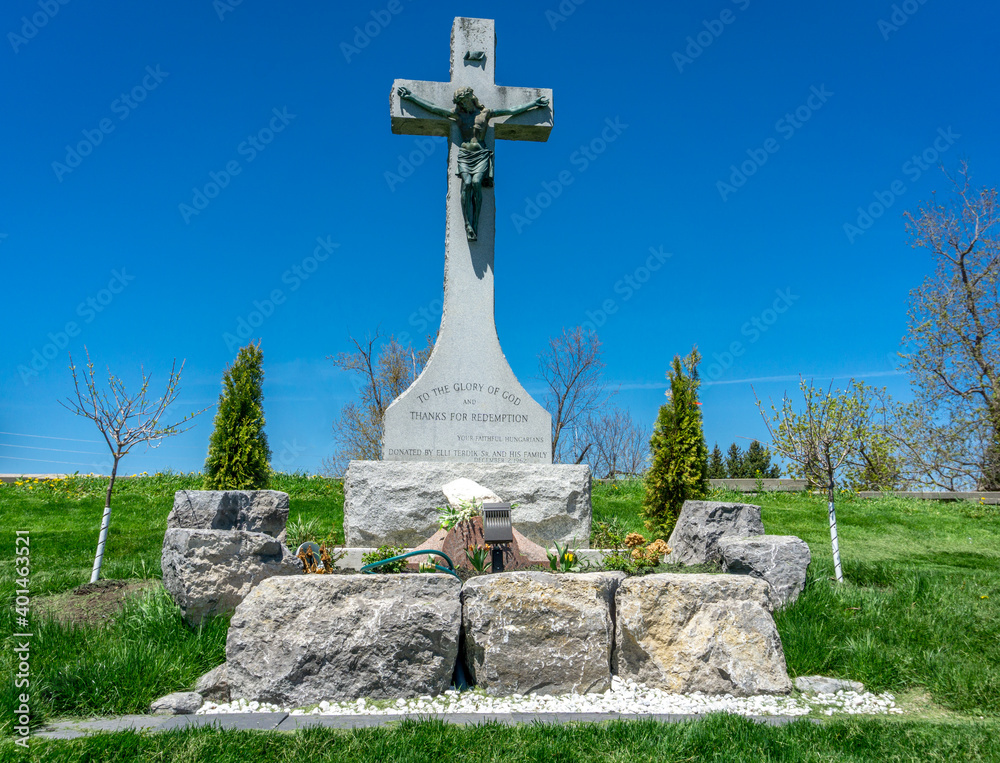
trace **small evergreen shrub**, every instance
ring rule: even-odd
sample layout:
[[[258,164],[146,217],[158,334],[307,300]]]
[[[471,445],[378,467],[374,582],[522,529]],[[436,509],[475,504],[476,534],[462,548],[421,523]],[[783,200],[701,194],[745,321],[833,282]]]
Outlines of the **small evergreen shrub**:
[[[250,344],[240,349],[235,362],[224,371],[223,384],[205,466],[205,490],[252,490],[268,488],[271,474],[269,463],[271,454],[264,429],[262,352],[259,344]]]
[[[676,355],[669,376],[670,384],[670,400],[661,407],[651,440],[652,464],[646,476],[646,490],[643,511],[646,527],[655,536],[668,539],[685,500],[704,498],[708,492],[708,454],[702,428],[702,422],[697,395],[699,383],[697,367],[701,357],[695,347],[685,360]]]

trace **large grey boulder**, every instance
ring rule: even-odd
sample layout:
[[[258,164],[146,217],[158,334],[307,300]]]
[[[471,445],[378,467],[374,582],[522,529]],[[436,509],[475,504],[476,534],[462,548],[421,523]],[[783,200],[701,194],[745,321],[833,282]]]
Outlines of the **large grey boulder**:
[[[362,698],[395,698],[438,694],[449,688],[457,661],[461,618],[461,581],[447,574],[308,575],[271,578],[255,588],[234,613],[226,640],[226,669],[231,697],[299,706],[326,700],[344,700]]]
[[[811,676],[802,676],[794,678],[794,687],[803,694],[835,694],[840,691],[861,693],[865,691],[864,685],[860,682],[847,679],[841,679],[816,675]]]
[[[221,702],[228,702],[230,698],[225,662],[200,677],[194,687],[194,691],[198,693],[206,700],[211,700]]]
[[[794,602],[805,587],[807,569],[811,560],[809,546],[797,536],[758,535],[749,537],[727,536],[720,538],[718,546],[722,556],[723,569],[728,573],[748,575],[765,580],[770,584],[774,607],[780,607]]]
[[[271,490],[238,491],[234,490],[217,491],[182,490],[175,492],[174,504],[167,521],[167,528],[229,530],[241,530],[269,534],[284,543],[289,510],[289,496],[283,492]]]
[[[694,564],[716,563],[721,561],[721,553],[718,547],[719,538],[730,535],[745,536],[765,534],[759,505],[708,501],[685,501],[675,526],[667,542],[672,551],[666,560],[671,563]]]
[[[700,691],[709,694],[732,694],[738,696],[761,694],[787,694],[791,689],[781,642],[771,614],[768,585],[763,581],[747,576],[700,574],[659,574],[624,579],[616,592],[616,645],[615,660],[618,675],[650,686],[681,693]]]
[[[150,706],[150,713],[156,715],[183,715],[196,713],[203,703],[201,694],[194,692],[176,692],[164,696],[154,701]]]
[[[442,487],[463,476],[492,491],[504,501],[518,504],[512,511],[512,525],[533,542],[550,547],[554,541],[586,548],[589,544],[591,521],[591,478],[589,466],[583,465],[377,461],[351,461],[345,476],[344,521],[347,547],[376,547],[387,543],[411,547],[423,542],[438,529],[437,508],[447,503]]]
[[[625,574],[616,572],[572,574],[521,571],[475,577],[467,582],[462,590],[465,661],[475,685],[492,695],[603,692],[610,688],[614,625],[613,606],[615,590]]]
[[[197,625],[205,618],[233,611],[255,585],[272,576],[302,575],[302,563],[277,539],[264,533],[235,530],[201,530],[172,528],[166,530],[161,560],[163,584],[181,610],[186,623]]]

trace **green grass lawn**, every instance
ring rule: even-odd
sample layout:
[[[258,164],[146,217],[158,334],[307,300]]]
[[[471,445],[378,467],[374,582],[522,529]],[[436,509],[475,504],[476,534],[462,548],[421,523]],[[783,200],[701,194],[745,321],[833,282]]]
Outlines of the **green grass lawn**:
[[[717,495],[712,497],[760,504],[767,533],[796,535],[807,541],[814,556],[807,588],[796,603],[775,616],[791,676],[817,673],[861,680],[871,691],[895,691],[908,715],[902,720],[838,721],[818,729],[798,723],[790,729],[760,729],[733,718],[679,727],[660,727],[637,738],[619,750],[610,731],[543,729],[498,733],[496,748],[510,755],[484,751],[476,759],[524,760],[528,748],[555,759],[690,760],[701,743],[709,750],[728,734],[743,740],[723,760],[986,759],[984,741],[1000,728],[1000,515],[998,507],[887,498],[862,500],[845,495],[837,505],[845,584],[834,584],[824,497],[803,494]],[[142,712],[157,695],[189,688],[196,676],[223,660],[226,621],[211,622],[198,632],[185,627],[162,591],[135,601],[111,625],[74,628],[33,619],[32,704],[36,724],[51,717]],[[77,477],[57,484],[0,485],[0,523],[6,530],[0,543],[0,594],[13,597],[14,529],[31,531],[31,597],[63,593],[88,581],[103,504],[103,481]],[[117,484],[103,576],[107,578],[157,578],[164,530],[175,490],[200,487],[200,476],[169,474],[123,480]],[[420,739],[419,750],[434,750],[425,727],[416,724],[401,730],[373,730],[325,737],[191,733],[170,736],[163,759],[183,759],[197,749],[202,759],[226,759],[232,740],[279,755],[298,755],[307,737],[353,751],[352,757],[401,759],[398,746],[406,735]],[[279,474],[273,487],[290,493],[291,517],[342,535],[343,495],[339,481]],[[640,483],[594,484],[594,522],[616,516],[629,530],[644,532],[640,511],[643,491]],[[142,758],[151,743],[136,735],[114,735],[95,741],[40,746],[49,760],[103,757]],[[457,759],[468,759],[476,736],[472,731],[437,728],[430,736],[450,739]],[[8,735],[15,696],[11,681],[0,684],[0,737]],[[0,613],[0,627],[5,635],[17,631],[12,608]],[[0,656],[0,669],[9,675],[14,665],[9,647]]]
[[[27,529],[31,532],[32,597],[69,590],[89,580],[98,538],[107,485],[105,478],[71,477],[61,481],[29,482],[19,486],[12,483],[0,486],[0,526],[10,529]],[[112,515],[102,571],[103,579],[161,578],[160,559],[167,519],[177,490],[202,488],[202,475],[168,473],[117,480],[112,501]],[[277,474],[271,488],[289,493],[290,521],[300,516],[318,518],[324,533],[331,527],[336,528],[336,540],[343,543],[343,491],[340,481],[296,475]],[[5,533],[0,542],[0,591],[11,577],[14,541],[12,533]]]

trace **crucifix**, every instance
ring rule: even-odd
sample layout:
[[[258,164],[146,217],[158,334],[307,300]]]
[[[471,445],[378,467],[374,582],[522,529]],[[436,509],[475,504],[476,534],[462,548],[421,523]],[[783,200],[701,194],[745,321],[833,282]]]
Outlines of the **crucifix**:
[[[451,78],[449,82],[394,80],[390,97],[392,133],[437,136],[449,139],[446,217],[444,299],[441,326],[433,352],[420,376],[384,413],[383,460],[405,460],[552,463],[550,420],[548,413],[531,398],[516,379],[500,348],[494,318],[494,254],[496,223],[493,149],[496,139],[546,141],[552,128],[552,90],[495,85],[495,33],[493,20],[455,18],[451,39]]]

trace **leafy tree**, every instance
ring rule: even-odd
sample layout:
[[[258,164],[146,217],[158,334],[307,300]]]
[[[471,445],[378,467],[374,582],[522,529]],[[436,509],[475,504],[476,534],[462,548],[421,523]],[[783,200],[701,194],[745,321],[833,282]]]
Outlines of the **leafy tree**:
[[[600,421],[598,412],[606,397],[602,376],[605,365],[601,357],[601,343],[596,334],[581,327],[564,331],[561,336],[549,339],[549,348],[539,355],[539,377],[546,385],[545,405],[552,418],[552,444],[554,461],[564,463],[581,463],[594,445],[595,428],[588,425],[588,420]],[[566,432],[573,432],[572,436],[566,437]]]
[[[708,470],[708,479],[726,479],[726,472],[722,452],[716,442],[710,456]]]
[[[130,395],[121,379],[108,371],[109,393],[97,389],[93,363],[85,346],[87,357],[87,373],[83,376],[85,389],[81,390],[76,368],[70,354],[70,365],[77,400],[68,399],[61,404],[76,415],[83,416],[93,421],[104,438],[111,452],[112,466],[100,531],[90,582],[96,582],[100,577],[110,522],[112,495],[119,462],[136,444],[144,443],[149,447],[158,447],[164,438],[177,435],[191,427],[181,427],[206,409],[192,413],[173,424],[161,426],[159,422],[166,409],[177,398],[184,362],[175,372],[176,360],[172,365],[164,395],[155,401],[146,399],[151,377],[140,371],[141,382],[137,393]]]
[[[223,383],[205,465],[205,490],[244,490],[265,489],[269,486],[271,472],[269,464],[271,454],[264,429],[262,352],[259,344],[252,343],[240,349],[234,363],[224,370]]]
[[[374,337],[367,337],[364,343],[350,337],[357,351],[350,353],[343,352],[328,357],[335,367],[355,374],[356,388],[360,395],[360,402],[348,402],[341,410],[340,417],[333,425],[337,448],[324,465],[326,472],[341,476],[350,460],[381,460],[384,429],[384,414],[389,405],[407,389],[422,371],[433,349],[433,341],[429,338],[426,346],[418,352],[400,343],[391,335],[377,347],[380,337],[377,330]]]
[[[777,479],[780,474],[780,467],[772,464],[769,450],[762,445],[759,441],[753,440],[745,453],[742,466],[744,472],[748,478],[766,478]]]
[[[967,164],[962,163],[956,177],[948,176],[953,188],[950,198],[942,204],[936,198],[905,215],[913,247],[929,250],[935,270],[910,295],[908,330],[901,355],[911,377],[913,404],[896,407],[897,424],[890,434],[902,452],[904,473],[916,483],[952,490],[975,486],[982,490],[1000,489],[1000,342],[996,341],[1000,331],[1000,241],[997,234],[999,210],[996,188],[972,188]]]
[[[757,406],[771,437],[775,450],[791,463],[793,476],[803,476],[827,492],[830,529],[836,580],[841,583],[843,579],[839,548],[835,503],[836,488],[845,471],[855,470],[863,459],[860,450],[864,443],[878,441],[886,436],[885,406],[880,402],[885,399],[873,389],[852,379],[846,390],[833,392],[831,386],[826,392],[801,379],[799,384],[805,407],[797,412],[787,395],[782,399],[780,407],[771,404],[771,417],[766,413],[762,402],[757,398]]]
[[[668,378],[670,382],[669,401],[662,406],[650,441],[652,464],[646,475],[646,494],[642,511],[648,528],[655,536],[667,538],[671,532],[685,500],[703,498],[708,492],[708,453],[702,429],[702,421],[697,394],[699,383],[697,367],[701,358],[695,346],[685,359],[675,356]]]
[[[745,477],[743,462],[744,460],[744,455],[742,450],[737,443],[733,442],[728,449],[725,462],[726,474],[729,479],[739,479]]]

